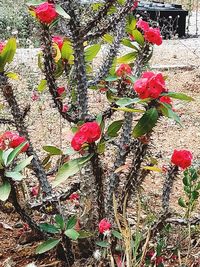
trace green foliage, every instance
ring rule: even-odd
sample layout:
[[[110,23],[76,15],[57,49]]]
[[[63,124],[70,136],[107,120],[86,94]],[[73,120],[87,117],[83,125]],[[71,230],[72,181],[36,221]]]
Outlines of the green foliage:
[[[87,156],[75,159],[73,159],[68,162],[63,164],[63,166],[59,169],[57,174],[53,183],[53,187],[55,187],[66,180],[69,177],[75,174],[80,171],[80,169],[84,166],[86,162],[90,160],[90,158],[94,155],[92,154]]]
[[[183,187],[185,195],[185,197],[180,197],[178,201],[178,204],[185,209],[185,216],[186,218],[190,218],[191,214],[194,210],[197,202],[199,198],[200,183],[199,176],[197,171],[194,167],[190,167],[190,168],[185,170],[184,173],[184,177],[182,181],[183,183]]]
[[[133,130],[133,136],[135,137],[139,137],[145,134],[150,132],[156,124],[157,121],[159,116],[158,115],[158,110],[157,112],[156,108],[152,108],[148,110],[147,110],[142,117],[141,117],[136,125]]]
[[[12,62],[13,59],[16,51],[16,39],[14,38],[10,38],[6,44],[6,45],[0,55],[0,72],[2,72],[3,71],[6,64],[8,63],[8,64]]]

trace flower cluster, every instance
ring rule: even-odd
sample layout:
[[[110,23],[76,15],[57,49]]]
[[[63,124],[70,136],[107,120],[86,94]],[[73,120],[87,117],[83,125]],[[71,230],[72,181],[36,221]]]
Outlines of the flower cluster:
[[[183,169],[185,169],[189,167],[190,166],[191,166],[192,161],[193,157],[191,152],[187,150],[174,150],[174,151],[171,158],[171,162],[175,165]]]
[[[6,44],[4,43],[6,42],[0,42],[0,54],[2,52]]]
[[[163,92],[167,92],[167,90],[165,86],[165,81],[163,75],[160,73],[156,74],[153,72],[144,72],[139,80],[137,80],[134,84],[134,89],[137,93],[141,99],[150,98],[157,99]],[[166,103],[166,99],[163,99],[162,97],[161,101]],[[169,102],[169,100],[167,97],[167,101]]]
[[[15,148],[17,147],[22,143],[26,141],[25,137],[21,136],[20,136],[16,133],[8,131],[6,132],[0,136],[0,149],[2,150],[6,149],[7,145],[10,148]],[[28,149],[29,145],[30,144],[26,144],[22,149],[21,152],[25,152]]]
[[[132,73],[132,71],[131,67],[127,64],[121,64],[117,70],[116,71],[116,75],[119,77],[127,77],[125,76]]]
[[[109,231],[111,227],[111,223],[106,219],[105,218],[103,219],[99,222],[99,233],[103,234],[105,231]]]
[[[145,40],[149,42],[150,43],[158,45],[158,46],[162,44],[162,38],[159,28],[153,28],[149,26],[148,22],[146,22],[141,19],[139,19],[136,25],[137,27],[137,28],[141,29],[144,33],[144,36]]]
[[[35,12],[36,16],[39,20],[39,21],[43,23],[48,24],[52,23],[58,16],[58,13],[56,12],[54,4],[51,4],[47,2],[40,4],[36,9],[35,7]]]
[[[92,143],[99,139],[101,134],[101,130],[100,127],[97,122],[85,122],[76,133],[73,138],[71,142],[71,146],[72,146],[74,150],[79,151],[82,147],[84,143]]]
[[[63,38],[59,36],[53,36],[52,38],[52,42],[58,45],[58,46],[61,51],[64,42]]]

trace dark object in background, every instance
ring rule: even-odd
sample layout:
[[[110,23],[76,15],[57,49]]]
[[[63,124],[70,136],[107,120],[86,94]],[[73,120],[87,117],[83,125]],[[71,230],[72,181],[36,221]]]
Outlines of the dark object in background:
[[[161,30],[161,32],[164,38],[169,38],[173,36],[174,35],[178,34],[178,37],[182,37],[186,35],[186,16],[188,15],[188,11],[182,9],[182,5],[156,2],[146,2],[140,1],[137,9],[136,10],[136,14],[137,14],[141,15],[144,19],[145,20],[149,20],[149,19],[155,22],[158,22]]]

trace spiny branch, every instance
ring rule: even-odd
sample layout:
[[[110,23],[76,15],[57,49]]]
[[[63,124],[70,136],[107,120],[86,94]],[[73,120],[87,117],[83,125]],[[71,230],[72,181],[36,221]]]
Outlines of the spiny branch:
[[[118,24],[130,11],[134,4],[135,3],[131,0],[127,0],[125,5],[114,15],[110,17],[111,18],[106,21],[106,26],[102,27],[104,28],[97,27],[97,29],[95,29],[95,32],[88,34],[84,37],[85,42],[86,41],[96,39],[101,37],[106,33],[112,31],[110,30],[115,30],[118,25]]]
[[[49,27],[46,25],[42,24],[42,32],[41,37],[43,45],[44,66],[45,74],[45,75],[49,89],[49,91],[55,104],[58,109],[59,112],[63,118],[70,122],[74,123],[78,121],[77,119],[66,112],[63,112],[63,106],[62,102],[59,97],[59,95],[57,92],[57,87],[56,80],[54,76],[55,67],[54,64],[54,60],[52,54],[52,45],[51,36],[49,31]]]
[[[14,121],[15,126],[20,135],[24,136],[29,143],[29,147],[26,152],[28,156],[32,156],[33,154],[33,159],[31,163],[36,176],[37,177],[42,188],[42,192],[47,196],[52,194],[52,189],[47,179],[47,177],[44,169],[43,168],[38,156],[37,155],[34,150],[31,142],[30,139],[27,128],[25,124],[23,114],[20,109],[17,101],[12,88],[11,85],[9,85],[7,77],[2,73],[0,75],[0,87],[1,85],[3,95],[8,104],[9,104]]]

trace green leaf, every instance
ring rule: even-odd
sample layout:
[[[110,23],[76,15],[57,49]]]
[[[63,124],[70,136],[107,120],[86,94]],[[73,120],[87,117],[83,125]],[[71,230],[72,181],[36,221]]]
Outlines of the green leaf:
[[[73,216],[70,218],[69,219],[67,222],[67,224],[66,229],[70,229],[74,227],[75,226],[77,222],[77,218],[74,216]]]
[[[190,178],[187,174],[183,179],[183,184],[186,186],[190,186],[191,183]]]
[[[200,183],[199,181],[195,189],[198,190],[200,189]]]
[[[192,198],[193,200],[197,200],[199,197],[199,192],[195,190],[192,192]]]
[[[62,230],[64,230],[65,226],[65,223],[63,218],[60,214],[56,214],[58,215],[55,215],[55,219],[56,223],[61,229]]]
[[[17,165],[14,169],[13,171],[15,172],[19,172],[23,170],[24,168],[30,164],[33,158],[33,156],[31,156],[22,161],[18,164]]]
[[[144,38],[141,32],[136,29],[132,31],[132,36],[133,34],[134,39],[138,44],[143,45],[144,43]]]
[[[104,248],[108,248],[110,246],[109,242],[103,241],[97,241],[96,244],[97,245]]]
[[[65,231],[65,235],[69,237],[69,238],[73,240],[77,240],[79,238],[79,234],[76,230],[72,229],[68,229]]]
[[[56,246],[57,246],[57,244],[62,240],[60,239],[54,239],[52,238],[48,240],[39,245],[36,249],[36,254],[41,254],[46,252],[50,250]]]
[[[142,100],[138,98],[130,99],[132,98],[122,98],[118,100],[117,99],[116,103],[118,106],[123,107],[133,104],[138,103]]]
[[[96,118],[96,122],[100,125],[101,125],[103,117],[102,118],[102,114],[98,114]]]
[[[10,194],[11,188],[11,186],[9,182],[7,181],[5,181],[0,187],[0,200],[2,201],[6,201],[8,198]]]
[[[111,44],[112,42],[113,44],[114,37],[111,35],[107,33],[103,36],[103,40],[106,42]]]
[[[152,108],[148,110],[147,110],[143,116],[140,119],[134,128],[132,133],[134,137],[139,137],[151,131],[154,126],[155,126],[159,116],[158,117],[158,113],[156,109],[157,108]]]
[[[105,81],[110,82],[116,81],[120,78],[119,77],[115,75],[113,76],[109,75],[111,76],[106,77],[105,80]]]
[[[38,91],[41,92],[42,92],[46,89],[47,85],[47,80],[43,79],[42,79],[39,84],[37,88]]]
[[[106,142],[103,140],[102,140],[98,143],[97,148],[97,153],[99,154],[103,154],[105,151],[106,146]]]
[[[54,233],[52,234],[59,233],[59,229],[55,226],[51,224],[46,223],[42,223],[38,225],[40,226],[39,227],[44,231],[48,233]]]
[[[126,31],[130,34],[132,34],[133,30],[135,30],[137,21],[136,20],[135,18],[131,13],[128,18],[128,21],[126,27]]]
[[[96,56],[100,50],[101,46],[100,44],[93,44],[95,45],[91,45],[91,46],[86,48],[85,51],[85,60],[88,61],[92,61]]]
[[[47,152],[52,155],[62,155],[63,154],[62,150],[54,146],[48,145],[50,146],[43,146],[43,149]]]
[[[15,158],[20,152],[28,142],[27,141],[22,143],[17,147],[9,154],[7,159],[6,166],[8,166]]]
[[[6,45],[3,50],[0,54],[0,72],[2,72],[3,71],[6,64],[7,63],[11,63],[14,57],[16,50],[16,39],[14,38],[10,38],[6,44]]]
[[[18,74],[12,72],[8,72],[7,74],[6,72],[6,76],[9,78],[13,79],[14,80],[18,80],[19,78]]]
[[[70,17],[60,5],[56,4],[55,7],[56,12],[63,17],[67,19],[70,19]]]
[[[140,113],[144,113],[144,110],[137,109],[133,109],[124,107],[120,107],[118,108],[112,108],[115,110],[124,111],[125,112]]]
[[[126,54],[123,56],[117,59],[117,63],[119,64],[124,63],[132,63],[135,58],[136,58],[137,54],[137,52],[131,52],[127,54]]]
[[[178,202],[179,206],[186,208],[188,206],[184,203],[186,202],[181,198],[179,198]]]
[[[79,233],[79,239],[89,238],[93,236],[93,233],[88,232],[83,230],[81,230],[77,233]]]
[[[161,106],[160,111],[161,109],[162,114],[167,117],[173,119],[181,126],[182,126],[180,119],[180,118],[172,109],[171,105],[169,105],[165,103],[159,102]]]
[[[109,125],[109,126],[106,133],[109,137],[114,137],[118,136],[118,132],[121,128],[123,123],[123,120],[117,120],[119,121],[115,121]]]
[[[5,164],[5,167],[8,159],[8,157],[13,150],[13,148],[10,148],[5,151],[2,151],[2,156],[1,156],[3,163],[4,166]]]
[[[70,60],[72,57],[74,52],[73,50],[72,43],[69,41],[65,40],[62,47],[61,52],[62,59]]]
[[[161,95],[165,95],[173,98],[176,99],[187,101],[193,101],[194,99],[192,97],[188,96],[185,94],[181,93],[169,92],[170,93],[163,94]]]
[[[21,174],[22,173],[16,172],[11,172],[7,171],[6,173],[5,171],[5,176],[11,178],[16,181],[20,181],[24,178],[26,177]]]
[[[112,233],[112,235],[118,239],[122,239],[122,237],[121,233],[115,230],[113,230]]]
[[[94,154],[90,154],[90,155],[76,159],[72,159],[71,161],[65,163],[59,170],[52,185],[55,187],[66,180],[69,177],[75,174],[80,171],[80,170],[84,165],[86,162],[90,160],[93,155]]]
[[[126,38],[122,40],[122,43],[123,45],[133,49],[137,51],[139,51],[139,49],[134,45],[132,43],[129,39]]]

